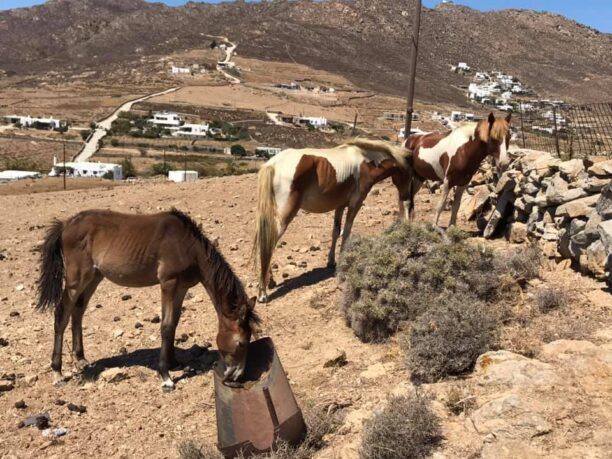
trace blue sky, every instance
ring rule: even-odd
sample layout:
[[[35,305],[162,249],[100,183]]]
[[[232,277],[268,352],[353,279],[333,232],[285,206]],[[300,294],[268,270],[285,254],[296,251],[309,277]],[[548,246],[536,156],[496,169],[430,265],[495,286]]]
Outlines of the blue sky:
[[[482,10],[493,10],[509,8],[524,8],[558,13],[607,33],[612,33],[612,0],[457,0],[454,2]],[[34,5],[44,3],[44,0],[0,0],[0,9],[7,9]],[[185,4],[186,0],[163,0],[164,3],[174,6]],[[429,7],[435,6],[439,0],[423,0],[424,4]],[[221,0],[209,0],[210,3],[217,3]]]

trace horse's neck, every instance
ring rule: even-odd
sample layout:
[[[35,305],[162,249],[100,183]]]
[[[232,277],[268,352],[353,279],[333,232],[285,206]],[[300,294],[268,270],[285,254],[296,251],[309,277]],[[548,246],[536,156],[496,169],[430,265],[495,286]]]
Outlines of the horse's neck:
[[[222,256],[208,240],[200,244],[198,248],[199,252],[197,257],[199,266],[201,282],[209,295],[217,311],[227,313],[232,311],[223,311],[219,310],[224,306],[230,307],[236,304],[230,296],[235,296],[239,293],[236,289],[231,287],[240,284],[229,266]]]
[[[397,173],[399,169],[399,165],[394,161],[386,161],[378,165],[375,165],[369,169],[369,173],[371,181],[375,184],[380,182]]]

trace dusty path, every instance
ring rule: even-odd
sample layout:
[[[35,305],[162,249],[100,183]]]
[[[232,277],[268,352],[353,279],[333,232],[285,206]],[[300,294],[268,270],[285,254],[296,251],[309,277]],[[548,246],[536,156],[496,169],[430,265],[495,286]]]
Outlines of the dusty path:
[[[159,325],[150,321],[160,311],[159,288],[127,289],[103,281],[91,302],[84,320],[85,353],[94,366],[89,380],[71,379],[65,386],[53,388],[50,367],[53,316],[33,311],[38,254],[36,248],[44,236],[44,227],[53,217],[65,218],[82,209],[105,208],[128,212],[154,212],[175,206],[192,214],[210,238],[220,237],[220,248],[254,296],[256,279],[248,261],[253,224],[255,175],[236,177],[216,178],[189,184],[144,183],[107,190],[74,191],[0,197],[0,207],[11,210],[0,221],[0,336],[8,341],[8,345],[0,348],[0,374],[16,374],[16,388],[0,395],[0,456],[10,458],[47,457],[130,457],[174,458],[179,442],[189,439],[213,443],[216,439],[212,375],[205,369],[213,354],[205,354],[198,359],[200,374],[173,373],[181,378],[174,393],[162,394],[155,370],[160,340]],[[271,304],[257,306],[263,320],[263,333],[273,338],[299,403],[335,403],[347,407],[346,422],[338,434],[330,437],[330,446],[319,454],[319,458],[355,458],[363,419],[382,406],[390,393],[407,389],[410,380],[396,339],[381,345],[362,344],[346,326],[337,304],[338,282],[324,269],[333,216],[300,213],[283,238],[288,243],[276,252],[277,278],[284,281],[273,293]],[[187,359],[192,346],[215,341],[216,317],[203,287],[195,287],[186,303],[176,336],[184,338],[178,358]],[[359,234],[378,233],[393,220],[397,197],[391,183],[383,183],[370,195],[355,223],[354,232]],[[55,444],[44,438],[36,428],[16,429],[17,423],[28,415],[49,411],[53,425],[68,428],[68,434]],[[119,368],[129,379],[110,384],[94,377],[106,368]],[[323,368],[330,352],[345,350],[349,364],[340,368]],[[463,422],[458,419],[455,427],[447,432],[451,450],[464,441]],[[435,200],[425,192],[418,195],[419,216],[428,219]],[[87,413],[78,415],[54,403],[58,399],[87,407]],[[65,334],[64,368],[70,369],[70,332]],[[571,282],[586,285],[591,281],[576,275]],[[28,406],[22,411],[13,406],[22,399]]]
[[[97,127],[90,136],[81,150],[74,158],[74,162],[85,162],[99,151],[99,141],[103,139],[108,133],[112,126],[112,124],[118,117],[120,112],[125,111],[130,111],[134,104],[147,100],[154,97],[166,95],[176,91],[181,87],[175,87],[164,91],[155,93],[133,100],[126,102],[120,106],[108,117],[97,123]]]

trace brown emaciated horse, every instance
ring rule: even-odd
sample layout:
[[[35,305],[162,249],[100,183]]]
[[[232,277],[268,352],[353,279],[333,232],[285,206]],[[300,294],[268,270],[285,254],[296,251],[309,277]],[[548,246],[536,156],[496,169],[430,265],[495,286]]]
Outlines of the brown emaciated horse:
[[[237,380],[244,370],[252,329],[259,320],[254,311],[255,298],[249,299],[241,283],[227,262],[192,219],[174,208],[173,211],[150,215],[131,215],[102,210],[92,210],[79,213],[65,222],[56,221],[49,229],[42,249],[40,277],[38,283],[38,310],[55,309],[55,335],[51,366],[57,383],[62,381],[62,353],[63,335],[68,322],[72,318],[73,355],[80,369],[88,364],[84,356],[82,321],[87,305],[99,284],[105,278],[119,285],[129,287],[145,287],[160,284],[162,297],[161,342],[159,372],[163,380],[162,389],[171,389],[175,386],[168,372],[176,363],[174,352],[175,331],[180,317],[183,301],[188,289],[201,282],[214,303],[218,318],[217,346],[227,365],[226,379]]]

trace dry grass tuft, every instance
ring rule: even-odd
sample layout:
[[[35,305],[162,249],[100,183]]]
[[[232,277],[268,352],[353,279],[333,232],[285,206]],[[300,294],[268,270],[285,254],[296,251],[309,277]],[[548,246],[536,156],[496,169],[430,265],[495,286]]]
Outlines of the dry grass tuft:
[[[223,455],[214,447],[210,446],[205,446],[199,445],[195,442],[191,440],[182,442],[179,446],[178,451],[180,459],[223,459]]]
[[[396,459],[423,458],[428,457],[432,450],[439,442],[441,438],[441,431],[438,418],[431,410],[429,401],[418,392],[412,395],[391,398],[384,410],[376,414],[366,425],[360,452],[361,459]]]
[[[538,290],[535,295],[535,302],[540,312],[545,313],[558,309],[566,307],[569,302],[569,297],[566,291],[562,289],[551,287],[546,287]]]

